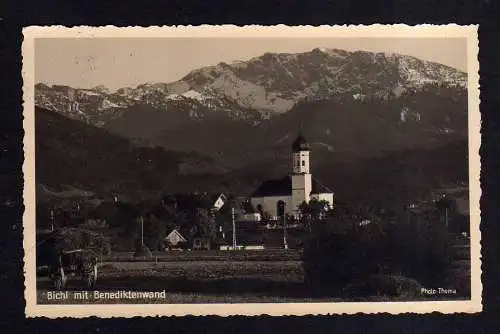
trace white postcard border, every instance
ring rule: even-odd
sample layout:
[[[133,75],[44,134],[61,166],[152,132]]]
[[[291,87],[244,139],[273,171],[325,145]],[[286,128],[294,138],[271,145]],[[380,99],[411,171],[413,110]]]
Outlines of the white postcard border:
[[[23,218],[24,234],[23,246],[25,254],[24,259],[26,316],[55,318],[62,317],[83,317],[96,316],[105,318],[114,317],[206,315],[228,316],[233,315],[271,315],[275,316],[286,315],[378,313],[427,313],[431,312],[452,313],[473,313],[482,311],[480,220],[480,161],[479,150],[481,143],[480,129],[481,119],[479,108],[479,75],[477,25],[461,26],[453,24],[440,26],[432,25],[377,25],[366,26],[301,26],[291,27],[283,25],[273,26],[249,26],[239,27],[230,25],[214,26],[136,27],[77,27],[69,28],[60,26],[40,27],[27,27],[23,29],[24,41],[22,46],[23,68],[24,119],[23,126],[25,131],[24,142],[24,200],[25,210]],[[112,38],[187,38],[213,37],[220,38],[314,38],[398,37],[405,38],[444,37],[453,38],[462,37],[467,38],[468,66],[469,152],[470,223],[471,231],[471,300],[461,301],[376,302],[308,303],[276,303],[220,304],[125,304],[43,305],[37,304],[35,255],[36,247],[35,212],[35,173],[34,72],[34,39],[39,38]]]

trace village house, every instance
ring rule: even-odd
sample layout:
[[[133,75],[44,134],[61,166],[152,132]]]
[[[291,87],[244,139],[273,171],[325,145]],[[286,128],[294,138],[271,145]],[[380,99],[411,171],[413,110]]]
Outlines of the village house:
[[[193,238],[192,243],[192,249],[195,250],[210,250],[212,247],[213,242],[210,238],[203,236],[197,236]]]
[[[188,242],[187,241],[180,233],[177,229],[173,229],[165,238],[165,243],[167,247],[175,247],[182,243]]]
[[[260,222],[262,218],[260,213],[252,206],[251,202],[247,199],[248,200],[243,201],[239,204],[239,208],[235,210],[235,218],[237,222]]]
[[[215,212],[219,211],[226,203],[228,201],[227,196],[222,193],[221,193],[214,196],[213,195],[212,202],[212,207],[211,209]]]
[[[296,218],[300,218],[299,206],[304,202],[309,203],[310,199],[322,200],[326,201],[331,208],[333,206],[334,194],[331,190],[312,177],[310,169],[310,158],[311,146],[303,136],[299,134],[292,144],[292,170],[290,174],[279,180],[272,180],[266,181],[259,186],[251,196],[250,200],[253,207],[259,212],[264,212],[269,213],[272,219],[277,219],[285,215],[290,215]]]

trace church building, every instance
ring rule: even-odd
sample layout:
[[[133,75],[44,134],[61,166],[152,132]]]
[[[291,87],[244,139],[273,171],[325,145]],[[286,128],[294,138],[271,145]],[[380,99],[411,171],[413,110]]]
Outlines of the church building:
[[[261,212],[268,212],[274,220],[286,214],[292,215],[298,218],[300,213],[298,207],[304,202],[308,203],[311,199],[324,200],[332,207],[334,195],[332,191],[312,177],[310,169],[310,158],[311,146],[300,133],[292,145],[292,169],[291,174],[279,180],[269,180],[261,184],[251,196],[250,201],[254,208]]]

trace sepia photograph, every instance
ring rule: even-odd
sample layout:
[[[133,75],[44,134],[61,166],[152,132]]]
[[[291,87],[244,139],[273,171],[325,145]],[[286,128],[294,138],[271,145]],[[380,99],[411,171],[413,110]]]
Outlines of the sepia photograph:
[[[203,27],[149,28],[27,27],[23,46],[25,183],[24,234],[27,316],[123,316],[193,314],[312,314],[372,312],[481,312],[479,205],[480,133],[477,26],[427,26],[261,27],[207,26]]]

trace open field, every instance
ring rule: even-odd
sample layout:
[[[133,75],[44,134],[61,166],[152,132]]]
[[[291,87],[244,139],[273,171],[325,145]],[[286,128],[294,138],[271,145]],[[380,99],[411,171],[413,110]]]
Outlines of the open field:
[[[175,262],[111,262],[100,265],[100,276],[96,289],[103,292],[110,291],[167,291],[167,298],[139,300],[141,299],[87,300],[76,300],[71,298],[72,292],[84,290],[83,283],[76,280],[68,281],[69,300],[47,300],[47,292],[52,291],[49,281],[38,281],[38,303],[131,303],[146,302],[169,303],[268,302],[282,302],[302,300],[307,299],[302,288],[303,280],[302,261],[192,261],[182,262]]]
[[[95,290],[101,293],[115,293],[119,291],[150,292],[160,292],[165,291],[165,296],[148,298],[120,296],[116,296],[108,298],[96,298],[93,291],[88,291],[88,298],[82,299],[75,298],[75,293],[85,290],[84,283],[74,279],[68,282],[66,298],[48,300],[48,292],[53,292],[49,280],[38,280],[38,303],[43,304],[53,303],[66,304],[97,303],[117,304],[122,303],[269,303],[296,302],[331,302],[354,301],[395,301],[395,298],[376,296],[360,299],[347,298],[343,296],[312,296],[304,283],[304,274],[301,261],[228,261],[123,262],[108,262],[100,265],[98,282]],[[417,300],[432,300],[427,296],[420,296]],[[436,296],[432,299],[447,299],[442,296]]]
[[[179,261],[183,262],[194,261],[274,261],[278,262],[287,261],[301,261],[301,252],[297,250],[289,250],[277,249],[273,250],[267,249],[265,250],[249,250],[227,251],[212,250],[210,251],[184,251],[176,250],[165,252],[153,252],[152,258],[147,259],[139,257],[134,257],[134,252],[117,252],[109,256],[103,257],[102,262],[142,262],[146,261],[157,262],[168,262]]]

